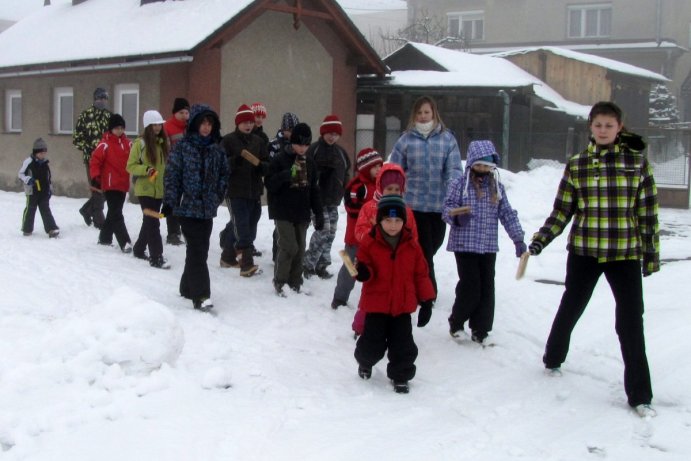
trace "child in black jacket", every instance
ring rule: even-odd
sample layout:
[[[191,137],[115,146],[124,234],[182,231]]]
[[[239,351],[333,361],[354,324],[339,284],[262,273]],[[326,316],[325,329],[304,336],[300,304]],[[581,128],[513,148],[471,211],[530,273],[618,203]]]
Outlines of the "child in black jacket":
[[[41,137],[34,141],[32,153],[22,164],[18,176],[24,185],[27,201],[22,220],[22,231],[24,236],[29,236],[33,233],[35,213],[39,208],[45,231],[52,238],[59,236],[59,229],[55,221],[49,206],[49,201],[52,194],[51,174],[47,158],[47,145]]]

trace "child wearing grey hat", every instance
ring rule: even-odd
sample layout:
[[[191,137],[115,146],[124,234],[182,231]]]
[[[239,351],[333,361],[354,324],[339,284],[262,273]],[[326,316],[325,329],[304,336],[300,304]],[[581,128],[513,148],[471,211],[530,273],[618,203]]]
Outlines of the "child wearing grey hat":
[[[35,215],[37,208],[41,215],[45,231],[51,239],[59,236],[59,229],[50,210],[49,202],[52,194],[51,174],[47,157],[47,144],[41,137],[34,141],[31,155],[23,162],[17,177],[22,181],[27,198],[27,203],[23,214],[22,225],[23,236],[31,236],[33,232]]]

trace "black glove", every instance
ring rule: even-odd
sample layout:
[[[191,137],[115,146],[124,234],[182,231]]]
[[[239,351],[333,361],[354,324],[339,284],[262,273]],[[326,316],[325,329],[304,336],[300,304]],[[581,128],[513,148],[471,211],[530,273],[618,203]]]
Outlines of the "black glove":
[[[516,257],[520,258],[527,250],[526,244],[522,241],[517,241],[515,242],[514,243],[515,247],[515,251]]]
[[[420,302],[420,307],[418,315],[417,327],[423,327],[427,325],[431,318],[432,312],[433,300],[428,300]]]
[[[323,213],[319,213],[315,214],[314,221],[314,227],[316,231],[320,231],[324,229],[325,222]]]
[[[26,183],[26,185],[30,187],[34,186],[35,182],[35,178],[31,177],[29,177]]]
[[[643,277],[647,277],[658,270],[659,270],[659,264],[657,260],[656,254],[652,253],[644,253],[642,263],[642,273]]]
[[[358,272],[355,278],[360,282],[364,282],[370,279],[371,277],[371,273],[366,265],[360,262],[359,261],[356,265],[357,272]]]
[[[90,182],[91,186],[92,186],[95,188],[100,190],[101,189],[101,185],[100,181],[96,178],[92,178]]]
[[[534,256],[539,255],[544,247],[544,246],[541,242],[533,240],[530,244],[528,248],[530,255]]]
[[[173,212],[173,210],[171,206],[165,203],[162,206],[161,210],[161,214],[165,217],[172,216]]]
[[[364,200],[364,197],[365,199],[367,193],[367,189],[365,185],[363,184],[357,189],[356,193],[356,197],[360,200]]]

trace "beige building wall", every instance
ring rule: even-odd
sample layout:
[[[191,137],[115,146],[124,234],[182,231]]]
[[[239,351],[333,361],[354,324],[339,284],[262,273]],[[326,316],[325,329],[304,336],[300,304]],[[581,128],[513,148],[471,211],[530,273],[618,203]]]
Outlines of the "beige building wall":
[[[264,124],[264,132],[272,139],[280,125],[283,112],[295,112],[301,121],[311,125],[315,141],[319,134],[319,126],[325,115],[332,112],[333,74],[333,59],[315,38],[304,24],[296,31],[293,27],[292,16],[283,13],[267,12],[259,17],[222,48],[221,108],[220,112],[224,134],[235,130],[234,119],[237,108],[243,103],[248,105],[258,101],[264,103],[267,108],[268,116]]]
[[[17,178],[17,174],[22,162],[31,152],[33,140],[42,136],[48,145],[48,152],[53,180],[54,192],[59,195],[78,196],[86,196],[88,192],[85,169],[81,154],[72,144],[72,134],[57,134],[54,129],[53,106],[53,89],[60,87],[72,87],[74,96],[74,114],[75,122],[80,112],[90,106],[93,101],[93,92],[96,87],[105,87],[111,96],[108,108],[113,109],[113,92],[116,84],[138,84],[140,97],[139,124],[144,111],[150,109],[164,109],[160,112],[166,117],[167,108],[159,108],[159,70],[138,68],[127,71],[75,74],[62,74],[8,78],[0,78],[0,96],[3,103],[0,118],[0,189],[21,191],[21,186]],[[22,133],[6,133],[5,128],[5,93],[9,89],[22,91]]]

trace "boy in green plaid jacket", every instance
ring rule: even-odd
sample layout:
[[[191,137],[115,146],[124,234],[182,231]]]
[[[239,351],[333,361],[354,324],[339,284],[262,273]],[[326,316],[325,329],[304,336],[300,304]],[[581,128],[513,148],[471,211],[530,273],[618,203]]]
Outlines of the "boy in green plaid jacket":
[[[565,229],[573,216],[573,222],[567,244],[568,253],[564,293],[547,342],[543,361],[549,374],[560,374],[560,366],[565,361],[572,331],[588,303],[599,277],[604,274],[616,299],[616,330],[619,337],[625,368],[624,383],[629,405],[644,417],[655,412],[651,406],[652,392],[643,331],[643,299],[641,274],[647,276],[659,270],[659,236],[657,191],[650,164],[642,152],[646,145],[639,136],[624,131],[621,108],[610,102],[599,102],[592,107],[589,117],[589,126],[592,132],[591,141],[586,150],[571,157],[568,162],[555,199],[552,213],[534,236],[529,248],[531,254],[536,255]]]

